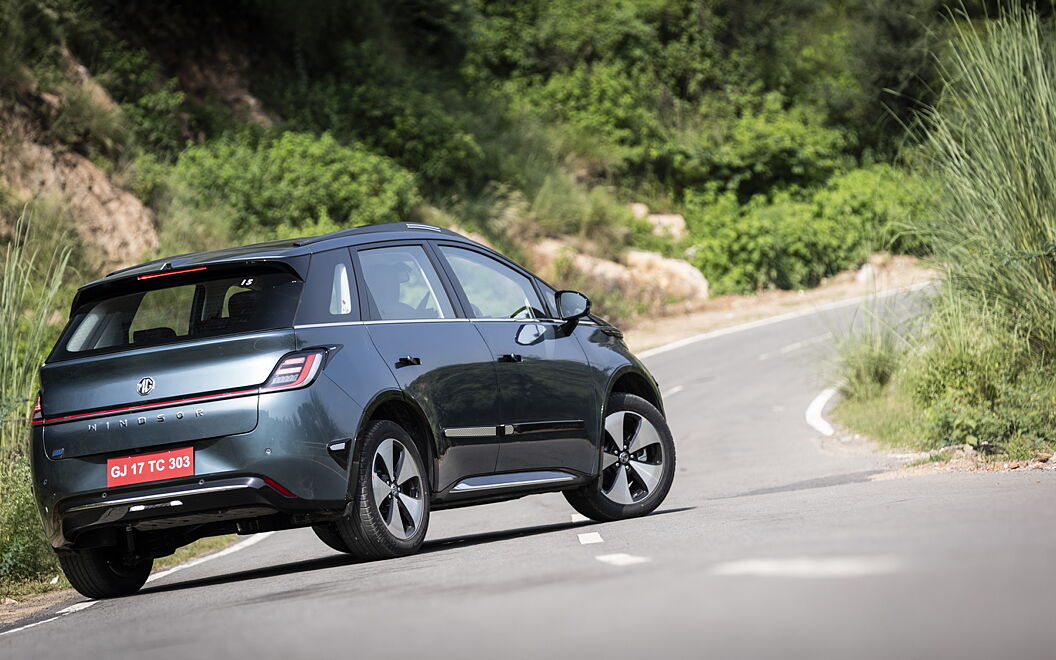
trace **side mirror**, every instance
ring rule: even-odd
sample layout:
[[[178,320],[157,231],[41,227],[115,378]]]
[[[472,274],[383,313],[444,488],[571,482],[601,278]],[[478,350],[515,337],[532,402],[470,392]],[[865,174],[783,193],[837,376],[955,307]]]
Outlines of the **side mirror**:
[[[563,290],[556,293],[556,302],[559,317],[569,322],[573,322],[590,313],[591,303],[588,297],[578,291],[570,290]]]

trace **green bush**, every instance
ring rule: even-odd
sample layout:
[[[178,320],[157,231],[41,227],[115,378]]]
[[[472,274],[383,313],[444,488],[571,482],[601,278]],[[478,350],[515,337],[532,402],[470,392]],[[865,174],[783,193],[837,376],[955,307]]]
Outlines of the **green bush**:
[[[281,225],[296,226],[326,217],[344,227],[405,219],[419,199],[413,176],[387,158],[371,153],[359,145],[343,146],[326,133],[320,136],[287,132],[275,137],[267,136],[257,137],[244,133],[187,149],[179,157],[174,172],[177,183],[185,186],[202,207],[219,206],[230,210],[232,226],[236,233],[272,232]]]
[[[905,225],[925,212],[917,180],[890,166],[878,165],[839,174],[817,189],[786,189],[770,196],[758,195],[741,205],[734,191],[716,192],[717,186],[685,193],[686,221],[696,242],[691,251],[693,263],[709,278],[716,292],[748,292],[765,288],[797,289],[817,285],[822,279],[861,263],[871,251],[890,248],[923,253],[924,246],[902,234]]]

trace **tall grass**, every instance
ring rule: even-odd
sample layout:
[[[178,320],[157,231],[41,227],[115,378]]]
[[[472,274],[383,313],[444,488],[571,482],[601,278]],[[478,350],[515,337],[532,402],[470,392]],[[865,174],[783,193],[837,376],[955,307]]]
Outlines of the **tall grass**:
[[[69,262],[70,248],[59,245],[48,251],[37,249],[31,229],[31,219],[24,211],[15,222],[0,264],[0,588],[6,580],[33,577],[53,568],[54,557],[43,540],[32,500],[27,447],[28,422],[36,392],[37,372],[50,339],[49,328],[53,326],[56,298]]]
[[[951,20],[954,35],[941,69],[946,85],[939,103],[922,117],[930,168],[941,184],[935,213],[923,215],[918,229],[948,272],[948,286],[953,292],[979,299],[1005,317],[1010,326],[1026,332],[1036,349],[1047,355],[1056,354],[1056,46],[1052,26],[1031,10],[1011,4],[995,19],[983,23]]]

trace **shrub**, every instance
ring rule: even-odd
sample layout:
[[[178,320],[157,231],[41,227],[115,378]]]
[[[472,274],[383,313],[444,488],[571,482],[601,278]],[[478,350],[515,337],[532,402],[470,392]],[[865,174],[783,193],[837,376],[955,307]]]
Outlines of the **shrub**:
[[[255,137],[245,133],[189,148],[180,155],[175,168],[176,180],[186,186],[203,206],[218,206],[230,209],[233,229],[238,233],[270,232],[284,224],[293,226],[327,217],[344,226],[403,220],[419,200],[413,176],[388,159],[371,153],[358,145],[341,145],[327,133],[320,136],[287,132],[275,137]]]
[[[694,264],[709,278],[716,292],[746,292],[773,287],[791,289],[815,286],[824,278],[861,263],[871,251],[887,247],[923,253],[924,245],[904,235],[904,227],[926,211],[916,192],[921,187],[916,179],[889,165],[878,165],[839,174],[817,189],[785,189],[770,196],[758,195],[741,205],[734,190],[717,192],[718,185],[685,193],[686,220],[696,243],[691,251]]]

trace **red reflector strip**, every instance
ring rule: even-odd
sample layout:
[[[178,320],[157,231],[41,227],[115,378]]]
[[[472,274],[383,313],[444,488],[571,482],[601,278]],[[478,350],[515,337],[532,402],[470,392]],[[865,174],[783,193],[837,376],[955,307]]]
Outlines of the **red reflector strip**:
[[[202,271],[206,270],[208,267],[198,267],[194,268],[186,269],[176,271],[172,271],[149,274],[138,276],[136,280],[143,280],[173,275]]]
[[[270,478],[265,476],[262,476],[263,481],[269,486],[278,492],[285,497],[295,497],[295,494],[277,482]]]
[[[300,356],[302,357],[290,358],[283,361],[283,366],[290,365],[298,365],[302,364],[305,360],[305,356]]]

